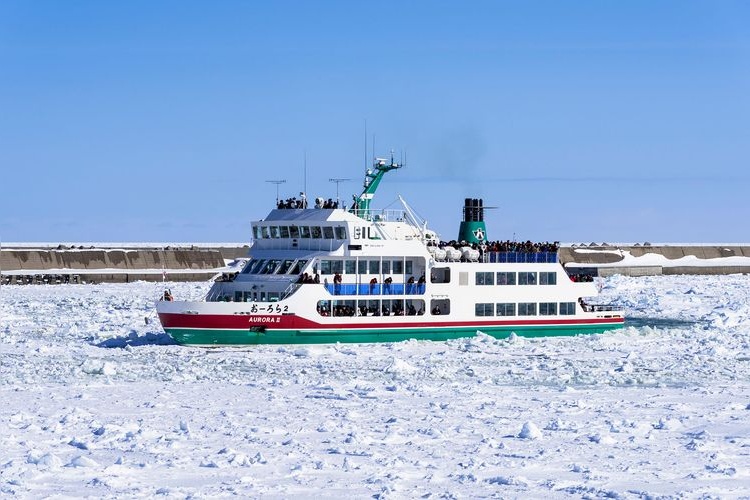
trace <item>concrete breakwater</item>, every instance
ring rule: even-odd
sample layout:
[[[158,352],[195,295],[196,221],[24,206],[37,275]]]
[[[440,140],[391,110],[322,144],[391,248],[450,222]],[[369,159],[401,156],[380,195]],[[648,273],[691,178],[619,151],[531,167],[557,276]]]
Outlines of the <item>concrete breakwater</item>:
[[[565,246],[560,249],[560,261],[572,272],[582,271],[588,274],[603,276],[618,274],[633,276],[656,275],[704,275],[750,273],[750,245],[652,245],[648,244],[620,245],[597,244],[593,243],[589,245],[577,245]]]
[[[0,270],[4,284],[108,282],[127,282],[140,280],[161,281],[166,273],[167,280],[180,281],[196,281],[208,279],[225,268],[225,261],[246,256],[249,247],[220,247],[215,248],[199,247],[125,248],[66,247],[61,245],[54,248],[3,248],[0,254]]]
[[[47,248],[9,247],[0,251],[0,269],[3,284],[106,282],[161,281],[164,273],[169,281],[195,281],[206,280],[225,270],[225,261],[248,256],[249,246],[204,247],[182,246],[117,248],[72,246],[60,246]],[[623,245],[592,244],[588,245],[570,245],[561,247],[559,257],[570,273],[580,273],[603,276],[621,274],[634,276],[672,274],[725,274],[750,273],[750,245]]]

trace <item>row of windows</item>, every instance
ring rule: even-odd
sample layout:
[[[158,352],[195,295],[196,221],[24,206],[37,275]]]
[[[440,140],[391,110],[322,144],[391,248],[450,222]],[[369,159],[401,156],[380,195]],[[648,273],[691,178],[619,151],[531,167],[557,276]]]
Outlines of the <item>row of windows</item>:
[[[477,272],[475,276],[475,284],[478,285],[505,285],[537,285],[537,283],[541,285],[556,285],[557,281],[556,279],[557,273],[555,272]]]
[[[307,260],[281,259],[253,259],[248,262],[242,271],[242,274],[292,274],[297,275],[301,273],[308,261]]]
[[[441,315],[451,315],[450,299],[430,299],[429,308],[423,299],[376,299],[358,300],[346,299],[344,300],[320,300],[317,305],[317,311],[322,316],[390,316]]]
[[[536,316],[575,315],[575,302],[564,302],[558,303],[554,302],[530,303],[479,303],[475,304],[475,316]]]
[[[291,226],[253,226],[253,235],[255,239],[301,238],[306,239],[331,239],[346,240],[346,226],[299,226],[293,225]]]
[[[403,259],[395,260],[357,260],[349,259],[345,260],[320,260],[320,275],[337,274],[382,274],[412,274],[413,270],[413,262],[409,260],[405,261]]]

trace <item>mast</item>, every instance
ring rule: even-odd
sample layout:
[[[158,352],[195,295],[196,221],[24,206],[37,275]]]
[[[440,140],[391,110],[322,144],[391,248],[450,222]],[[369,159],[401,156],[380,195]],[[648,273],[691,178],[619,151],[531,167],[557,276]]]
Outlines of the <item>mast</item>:
[[[358,197],[354,196],[354,203],[350,211],[354,214],[364,219],[369,220],[370,216],[370,203],[384,175],[388,172],[402,167],[404,165],[395,162],[392,152],[389,164],[384,158],[375,158],[373,165],[373,169],[367,169],[363,186],[364,190]]]

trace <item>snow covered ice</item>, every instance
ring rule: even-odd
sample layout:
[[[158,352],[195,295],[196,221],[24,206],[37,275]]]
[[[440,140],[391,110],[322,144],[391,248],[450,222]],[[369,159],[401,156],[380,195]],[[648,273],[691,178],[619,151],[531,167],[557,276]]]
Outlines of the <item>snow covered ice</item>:
[[[185,497],[309,497],[321,491],[334,498],[495,497],[597,497],[646,498],[668,496],[735,498],[750,495],[750,276],[706,276],[612,277],[604,280],[600,301],[623,304],[628,321],[625,328],[600,335],[554,338],[497,340],[478,332],[476,337],[445,342],[311,346],[268,346],[207,349],[176,346],[161,329],[152,308],[164,285],[151,283],[2,287],[0,295],[0,496]],[[197,298],[207,291],[208,284],[169,283],[175,296]]]

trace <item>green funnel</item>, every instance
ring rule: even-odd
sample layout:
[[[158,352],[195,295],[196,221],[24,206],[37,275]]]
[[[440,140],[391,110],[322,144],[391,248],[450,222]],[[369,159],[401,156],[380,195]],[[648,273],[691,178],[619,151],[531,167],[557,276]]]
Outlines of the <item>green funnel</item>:
[[[483,199],[478,199],[466,198],[463,210],[463,219],[460,225],[457,241],[464,241],[470,244],[487,242],[487,233],[484,221],[484,216]]]

